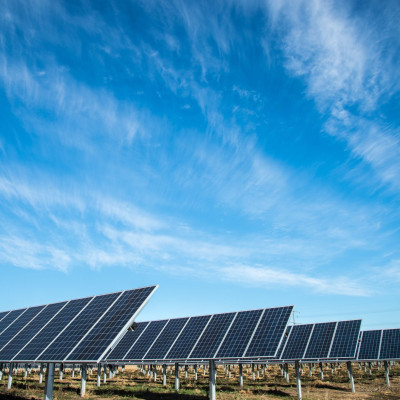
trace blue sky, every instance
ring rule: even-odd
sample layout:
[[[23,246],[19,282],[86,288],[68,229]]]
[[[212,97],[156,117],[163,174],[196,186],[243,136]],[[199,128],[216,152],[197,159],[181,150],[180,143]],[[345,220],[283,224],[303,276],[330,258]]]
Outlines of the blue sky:
[[[20,1],[4,1],[0,15],[0,261],[2,288],[0,306],[2,310],[156,284],[161,286],[139,318],[152,319],[295,304],[299,323],[363,318],[363,329],[400,327],[400,68],[400,4],[396,1],[179,1]]]

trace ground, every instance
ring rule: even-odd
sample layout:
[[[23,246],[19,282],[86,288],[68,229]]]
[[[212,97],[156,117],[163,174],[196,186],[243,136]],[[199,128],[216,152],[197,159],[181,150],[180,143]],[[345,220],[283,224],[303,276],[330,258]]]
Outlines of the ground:
[[[127,367],[123,373],[121,372],[100,387],[96,388],[96,369],[88,377],[86,398],[108,400],[130,398],[145,400],[206,400],[208,392],[208,377],[203,375],[203,370],[199,371],[198,380],[194,381],[194,372],[190,370],[187,379],[181,371],[181,389],[178,394],[174,390],[174,375],[167,373],[168,380],[166,389],[162,387],[162,373],[158,371],[157,382],[148,376],[143,375],[136,367]],[[390,371],[391,387],[386,386],[383,368],[373,367],[371,376],[368,369],[359,368],[358,364],[353,364],[353,369],[356,387],[356,393],[351,393],[347,372],[345,365],[332,371],[329,367],[324,370],[324,381],[321,381],[317,368],[311,377],[308,367],[304,367],[302,377],[303,399],[313,400],[344,399],[360,400],[371,399],[380,399],[389,400],[400,399],[400,366],[392,366]],[[244,368],[244,386],[241,390],[238,384],[237,369],[233,369],[230,377],[221,365],[218,370],[217,381],[217,400],[231,400],[296,399],[297,395],[293,368],[290,368],[290,383],[286,382],[277,366],[270,366],[264,376],[259,369],[260,376],[252,380],[251,369]],[[0,398],[12,400],[30,400],[43,399],[44,384],[38,384],[38,373],[34,370],[25,378],[22,368],[14,377],[12,390],[6,391],[7,373],[0,382]],[[59,400],[80,399],[80,376],[72,377],[70,371],[66,370],[63,380],[59,380],[57,370],[54,391],[54,399]]]

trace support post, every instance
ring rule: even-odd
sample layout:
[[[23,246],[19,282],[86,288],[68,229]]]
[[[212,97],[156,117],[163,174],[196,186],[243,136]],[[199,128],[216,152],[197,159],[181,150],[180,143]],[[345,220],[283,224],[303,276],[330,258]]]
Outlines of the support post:
[[[179,381],[179,363],[175,363],[175,391],[177,391],[178,393],[180,384]]]
[[[255,379],[255,366],[253,362],[252,367],[252,378],[254,382]]]
[[[53,398],[54,375],[55,365],[54,363],[53,363],[48,363],[47,365],[46,374],[46,378],[44,396],[44,400],[52,400]]]
[[[163,376],[163,386],[166,387],[167,385],[167,368],[165,364],[162,366]]]
[[[43,375],[44,365],[42,362],[40,365],[39,380],[39,384],[42,384],[43,380]]]
[[[285,375],[287,383],[289,383],[289,378],[290,380],[289,373],[289,366],[286,362],[285,367],[285,371],[286,375]]]
[[[7,386],[7,390],[10,390],[12,386],[13,372],[14,366],[11,362],[9,365],[8,381]]]
[[[154,382],[158,381],[157,380],[157,367],[155,364],[153,367],[154,373],[153,378],[154,376]]]
[[[239,367],[239,386],[242,387],[243,387],[243,366],[240,362]]]
[[[188,365],[185,365],[185,379],[189,378],[188,377]]]
[[[386,361],[384,361],[384,365],[385,373],[386,383],[389,388],[390,386],[389,371],[388,362]]]
[[[104,365],[103,370],[103,383],[105,384],[107,380],[107,376],[106,365]]]
[[[216,365],[214,360],[210,360],[209,363],[209,400],[216,400]]]
[[[75,376],[75,364],[73,364],[72,367],[72,378],[76,377]]]
[[[196,363],[194,366],[194,370],[195,380],[196,382],[198,378],[198,367]]]
[[[323,365],[321,361],[319,364],[320,372],[320,376],[322,382],[324,379],[323,369]]]
[[[102,367],[100,363],[99,363],[97,367],[97,387],[100,387],[101,385],[101,369]]]
[[[302,394],[301,383],[301,379],[300,370],[299,361],[295,361],[296,380],[298,399],[301,400],[302,400]]]
[[[86,387],[87,371],[87,367],[84,363],[82,366],[81,381],[81,391],[80,393],[81,397],[84,397],[86,392]]]
[[[354,380],[353,374],[351,361],[347,361],[347,367],[350,381],[351,387],[352,394],[353,393],[355,393],[355,389]]]
[[[59,379],[62,380],[63,380],[64,366],[63,364],[60,364],[59,373]]]

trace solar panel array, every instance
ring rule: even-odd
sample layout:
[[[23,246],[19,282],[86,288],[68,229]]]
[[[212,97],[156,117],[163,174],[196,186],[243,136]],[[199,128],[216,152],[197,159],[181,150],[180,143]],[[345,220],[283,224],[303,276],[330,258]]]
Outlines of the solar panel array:
[[[344,321],[323,323],[295,325],[288,329],[285,341],[278,353],[278,358],[282,360],[309,360],[332,359],[352,359],[356,357],[356,352],[360,328],[361,324],[361,320],[352,320],[350,321]]]
[[[400,359],[400,329],[388,329],[384,330],[378,330],[362,331],[360,337],[360,343],[357,356],[357,360],[396,360]]]
[[[119,338],[132,323],[134,318],[157,287],[155,286],[97,296],[0,313],[0,362],[97,362]]]
[[[294,306],[229,313],[138,323],[134,331],[128,331],[119,343],[106,358],[106,362],[119,361],[127,361],[198,360],[213,359],[271,358],[275,356]]]

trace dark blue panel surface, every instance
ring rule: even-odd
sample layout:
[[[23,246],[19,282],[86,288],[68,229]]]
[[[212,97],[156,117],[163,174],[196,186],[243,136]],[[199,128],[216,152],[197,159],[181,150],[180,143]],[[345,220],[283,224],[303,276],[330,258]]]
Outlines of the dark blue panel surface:
[[[389,329],[387,330],[383,330],[382,340],[381,344],[380,357],[381,360],[388,360],[392,359],[400,360],[400,329]]]
[[[358,360],[378,360],[380,344],[381,340],[382,330],[372,330],[370,331],[363,331],[362,333],[360,347],[358,354]]]
[[[76,345],[112,304],[121,293],[115,293],[96,297],[95,297],[79,315],[71,323],[40,357],[42,360],[51,361],[63,361],[73,349],[75,345]]]
[[[60,313],[56,315],[42,331],[13,359],[17,361],[35,361],[45,349],[57,336],[65,327],[81,310],[92,298],[90,297],[84,299],[72,300],[62,309]]]
[[[328,358],[329,350],[332,342],[333,336],[335,330],[336,322],[331,322],[327,323],[321,323],[315,324],[314,328],[307,350],[305,358],[309,359],[313,359]]]
[[[215,358],[225,358],[242,357],[251,337],[262,314],[262,310],[256,310],[252,311],[238,312],[236,317]]]
[[[282,355],[282,360],[299,360],[303,358],[312,330],[314,324],[309,324],[305,325],[296,325],[292,327],[291,333],[287,341],[285,349]]]
[[[184,359],[188,358],[190,353],[211,317],[210,315],[206,316],[192,317],[174,345],[166,356],[166,358],[171,359]]]
[[[148,287],[126,291],[122,295],[113,305],[82,341],[79,345],[68,358],[68,360],[82,361],[89,360],[98,360],[111,344],[113,340],[117,337],[154,290],[154,287]],[[96,308],[96,315],[101,315],[101,311]],[[95,323],[96,321],[93,317]]]
[[[27,309],[22,309],[18,310],[12,311],[0,321],[0,334],[15,320]]]
[[[178,336],[182,330],[182,329],[188,320],[188,318],[182,318],[170,320],[168,324],[165,328],[147,353],[144,357],[146,360],[150,360],[163,359],[172,345],[175,340]]]
[[[29,308],[17,319],[4,330],[0,336],[0,350],[22,329],[45,307],[40,305],[39,307],[35,307]]]
[[[282,337],[284,333],[294,306],[289,306],[287,307],[283,307],[268,309],[266,309],[259,324],[246,353],[244,357],[275,357],[277,351]]]
[[[107,357],[107,360],[122,360],[127,353],[134,344],[139,337],[149,324],[151,322],[142,322],[135,324],[134,330],[128,330],[124,336],[118,344]]]
[[[1,321],[9,312],[10,311],[8,311],[4,312],[1,312],[0,315],[0,323]]]
[[[211,320],[206,329],[202,335],[198,343],[190,356],[190,359],[204,359],[213,358],[217,349],[236,313],[227,313],[225,314],[221,314],[213,315]]]
[[[44,308],[42,312],[34,319],[17,335],[0,351],[0,361],[11,361],[16,354],[20,351],[25,344],[29,342],[46,323],[49,320],[66,304],[66,302],[62,303],[51,304]]]
[[[356,354],[356,350],[361,324],[361,320],[353,320],[351,321],[340,321],[337,326],[330,353],[328,358],[343,358],[347,359],[351,358],[355,358]]]
[[[135,344],[126,356],[124,360],[141,360],[149,349],[152,344],[160,333],[168,321],[169,320],[162,320],[160,321],[155,321],[151,322],[144,333]]]

